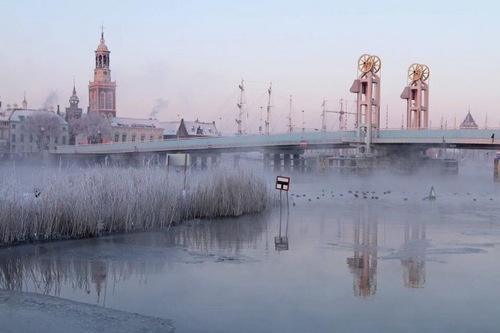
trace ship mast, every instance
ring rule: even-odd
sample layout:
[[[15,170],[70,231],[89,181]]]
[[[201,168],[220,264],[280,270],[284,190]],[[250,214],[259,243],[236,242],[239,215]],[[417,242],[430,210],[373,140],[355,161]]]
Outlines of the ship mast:
[[[238,104],[237,105],[239,110],[238,114],[238,118],[236,119],[237,127],[237,135],[241,135],[242,133],[242,116],[244,112],[243,108],[246,103],[244,87],[244,80],[242,80],[239,86],[240,92],[240,99]]]
[[[268,135],[270,134],[270,117],[272,105],[271,106],[272,88],[272,84],[271,82],[268,91],[268,100],[267,111],[267,115],[265,123],[265,134]]]
[[[291,133],[293,132],[292,119],[292,95],[290,95],[289,106],[288,126],[288,132]]]

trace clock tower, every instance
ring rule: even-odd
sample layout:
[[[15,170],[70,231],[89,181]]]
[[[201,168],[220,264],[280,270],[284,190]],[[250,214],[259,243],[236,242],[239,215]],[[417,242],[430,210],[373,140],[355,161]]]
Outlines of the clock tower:
[[[110,52],[105,43],[103,30],[102,29],[100,43],[95,52],[95,59],[94,80],[89,83],[89,113],[98,113],[103,114],[108,117],[116,117],[116,81],[111,81],[110,58]]]

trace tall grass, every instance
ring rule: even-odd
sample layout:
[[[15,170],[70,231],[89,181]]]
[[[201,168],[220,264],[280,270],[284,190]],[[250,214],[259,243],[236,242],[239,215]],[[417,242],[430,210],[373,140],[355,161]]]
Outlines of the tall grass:
[[[208,218],[228,216],[239,216],[243,214],[259,212],[265,209],[269,199],[269,194],[265,181],[252,173],[241,171],[217,170],[197,175],[193,173],[188,177],[188,187],[184,189],[183,175],[179,173],[172,174],[161,168],[124,169],[95,167],[81,170],[77,173],[63,172],[45,174],[39,187],[41,194],[37,197],[14,179],[4,182],[4,186],[0,189],[0,245],[4,245],[49,240],[90,237],[103,234],[160,228],[168,228],[174,223],[193,218]]]

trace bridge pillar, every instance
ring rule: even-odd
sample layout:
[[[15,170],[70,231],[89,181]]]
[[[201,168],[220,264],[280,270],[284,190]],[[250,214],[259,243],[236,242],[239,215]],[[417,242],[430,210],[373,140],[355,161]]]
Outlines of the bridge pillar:
[[[363,142],[367,150],[359,153],[365,153],[370,154],[373,135],[378,133],[380,126],[380,78],[377,74],[381,67],[381,61],[379,57],[367,54],[363,54],[358,61],[358,70],[360,73],[357,79],[353,83],[349,92],[357,94],[357,115],[356,119],[357,137],[359,143]]]
[[[500,180],[500,156],[497,155],[494,159],[494,181],[499,182]]]
[[[278,153],[278,154],[275,153],[273,157],[274,157],[274,171],[276,172],[280,172],[281,170],[281,154]]]
[[[266,170],[270,170],[271,164],[270,154],[268,153],[263,153],[263,169]]]
[[[301,171],[300,166],[300,155],[298,154],[293,154],[292,156],[292,160],[293,170],[294,172]]]
[[[429,68],[425,65],[414,63],[408,68],[408,75],[409,83],[404,89],[400,97],[407,100],[407,129],[424,129],[428,128],[429,106],[428,85],[425,81],[429,78]]]
[[[234,155],[233,160],[233,167],[235,168],[239,168],[240,166],[240,162],[241,156],[239,155]]]
[[[284,170],[286,172],[290,172],[291,168],[291,155],[289,154],[284,154],[283,158]]]
[[[207,169],[207,165],[208,157],[206,156],[201,156],[201,168],[202,170],[206,170]]]

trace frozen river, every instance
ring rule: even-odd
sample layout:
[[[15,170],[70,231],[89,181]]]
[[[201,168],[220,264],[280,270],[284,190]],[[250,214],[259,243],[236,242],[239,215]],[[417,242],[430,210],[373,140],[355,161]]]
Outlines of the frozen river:
[[[347,176],[319,176],[306,178],[292,175],[288,210],[284,193],[281,213],[278,207],[262,215],[204,221],[191,221],[168,231],[138,233],[93,239],[24,246],[0,250],[0,288],[27,291],[111,309],[170,320],[177,332],[498,332],[500,297],[500,183],[494,183],[491,166],[461,168],[459,175],[448,176],[420,174],[411,176],[380,175],[367,177]],[[274,243],[281,230],[281,236],[288,236],[288,250],[277,250]],[[424,200],[432,186],[436,190],[437,200]]]

